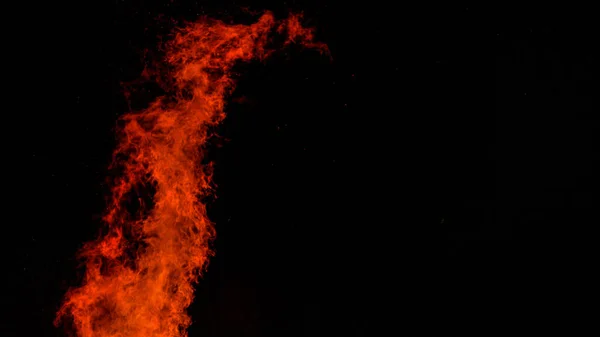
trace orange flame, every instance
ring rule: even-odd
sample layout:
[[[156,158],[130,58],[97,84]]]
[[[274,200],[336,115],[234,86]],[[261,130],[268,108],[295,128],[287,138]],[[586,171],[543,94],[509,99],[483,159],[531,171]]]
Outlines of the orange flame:
[[[212,253],[209,244],[216,234],[213,225],[207,216],[203,198],[211,193],[211,166],[203,163],[204,155],[202,149],[210,135],[209,129],[224,119],[225,97],[233,90],[232,69],[235,62],[267,57],[273,51],[268,48],[271,32],[287,32],[285,45],[292,42],[326,51],[326,46],[313,42],[312,30],[301,27],[298,15],[279,22],[268,12],[252,25],[228,25],[219,21],[205,19],[177,30],[172,40],[166,44],[167,81],[160,81],[168,94],[156,100],[145,110],[124,115],[119,146],[115,149],[114,163],[124,172],[112,186],[112,194],[104,219],[107,231],[95,241],[86,244],[80,252],[87,266],[82,286],[68,290],[54,324],[69,322],[78,337],[184,337],[191,322],[186,310],[193,300],[193,288]],[[136,215],[129,206],[133,195],[144,195],[143,188],[152,190],[153,197],[147,206],[141,199]]]

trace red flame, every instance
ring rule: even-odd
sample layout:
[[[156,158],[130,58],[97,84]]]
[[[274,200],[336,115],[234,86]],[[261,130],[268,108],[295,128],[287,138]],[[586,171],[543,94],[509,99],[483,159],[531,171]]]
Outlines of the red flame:
[[[214,226],[208,218],[202,199],[211,193],[210,165],[203,165],[204,153],[202,149],[210,135],[208,128],[221,122],[224,117],[225,97],[233,90],[232,67],[236,62],[266,57],[273,51],[267,47],[272,32],[287,33],[286,44],[293,42],[326,51],[326,46],[313,42],[312,30],[301,27],[298,15],[278,23],[269,12],[252,25],[228,25],[219,21],[205,19],[178,30],[172,40],[166,44],[165,64],[169,70],[160,82],[168,94],[156,100],[145,110],[124,115],[119,145],[115,151],[114,164],[124,172],[115,182],[104,220],[108,231],[95,241],[86,244],[80,253],[87,264],[82,286],[69,290],[57,315],[56,325],[68,320],[78,337],[184,337],[191,322],[186,310],[193,300],[194,286],[212,253],[209,244],[215,235]],[[138,212],[132,215],[130,204],[133,195],[143,195],[143,188],[151,188],[153,197],[147,206],[141,199]]]

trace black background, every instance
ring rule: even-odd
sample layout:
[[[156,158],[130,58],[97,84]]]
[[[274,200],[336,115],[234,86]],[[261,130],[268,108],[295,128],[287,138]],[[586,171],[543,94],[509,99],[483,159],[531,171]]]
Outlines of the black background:
[[[485,8],[464,4],[411,6],[384,2],[336,3],[329,1],[248,2],[126,1],[33,4],[29,9],[6,11],[12,26],[5,40],[6,67],[10,95],[5,106],[5,197],[3,278],[6,282],[2,336],[65,336],[51,324],[65,290],[78,284],[81,272],[74,257],[82,243],[93,238],[100,223],[116,118],[128,109],[120,83],[135,80],[141,72],[143,50],[156,50],[159,36],[173,28],[158,17],[192,21],[202,15],[249,24],[254,18],[239,9],[270,10],[283,19],[288,11],[304,11],[306,24],[317,28],[317,39],[329,45],[333,59],[293,47],[274,56],[268,63],[245,65],[227,109],[228,116],[220,130],[225,142],[210,149],[215,162],[218,199],[210,204],[210,215],[217,227],[216,255],[198,288],[196,300],[189,311],[194,320],[189,336],[378,336],[385,330],[405,336],[457,336],[491,318],[497,323],[484,325],[489,332],[513,322],[533,320],[525,308],[549,302],[544,283],[533,282],[535,270],[559,264],[567,245],[583,247],[594,221],[598,183],[597,115],[593,111],[591,22],[583,19],[584,8],[570,13],[563,9]],[[132,106],[142,108],[148,102],[140,97]]]

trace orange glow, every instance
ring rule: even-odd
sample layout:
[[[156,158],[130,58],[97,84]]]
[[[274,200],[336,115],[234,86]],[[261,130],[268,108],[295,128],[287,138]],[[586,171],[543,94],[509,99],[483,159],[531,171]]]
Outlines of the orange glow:
[[[153,102],[145,110],[124,115],[118,146],[115,151],[113,165],[123,172],[114,183],[104,219],[106,230],[97,240],[87,243],[80,252],[86,267],[82,286],[69,290],[57,315],[56,324],[66,323],[78,337],[184,337],[191,322],[186,310],[193,300],[194,286],[212,254],[209,244],[215,235],[215,230],[206,213],[206,207],[202,200],[211,193],[211,164],[204,164],[204,147],[210,135],[209,127],[216,125],[224,119],[225,98],[234,89],[231,68],[236,62],[263,59],[273,51],[268,47],[272,33],[286,33],[286,44],[295,43],[327,52],[326,46],[313,42],[312,30],[301,27],[298,15],[282,21],[276,21],[268,11],[253,25],[228,25],[220,21],[204,19],[177,30],[165,47],[165,60],[158,81],[167,93]],[[139,202],[134,212],[131,206],[133,201]]]

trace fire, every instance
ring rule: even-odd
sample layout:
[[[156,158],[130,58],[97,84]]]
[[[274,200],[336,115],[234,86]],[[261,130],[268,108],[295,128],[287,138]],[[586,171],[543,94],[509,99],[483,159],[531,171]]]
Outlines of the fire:
[[[165,47],[165,60],[158,81],[167,93],[153,102],[145,110],[124,115],[113,163],[123,173],[114,182],[104,218],[107,230],[98,239],[86,244],[80,252],[86,267],[82,285],[69,290],[57,314],[55,324],[67,323],[78,337],[184,337],[191,322],[186,310],[193,300],[194,288],[212,253],[209,245],[216,232],[207,215],[203,198],[213,193],[211,181],[211,164],[204,164],[204,147],[210,135],[210,128],[224,120],[225,99],[234,87],[232,68],[236,62],[263,59],[271,54],[272,33],[285,33],[285,44],[296,43],[326,52],[327,46],[313,42],[313,30],[301,27],[299,15],[278,22],[268,11],[256,23],[249,25],[228,25],[220,21],[205,19],[178,29]]]

